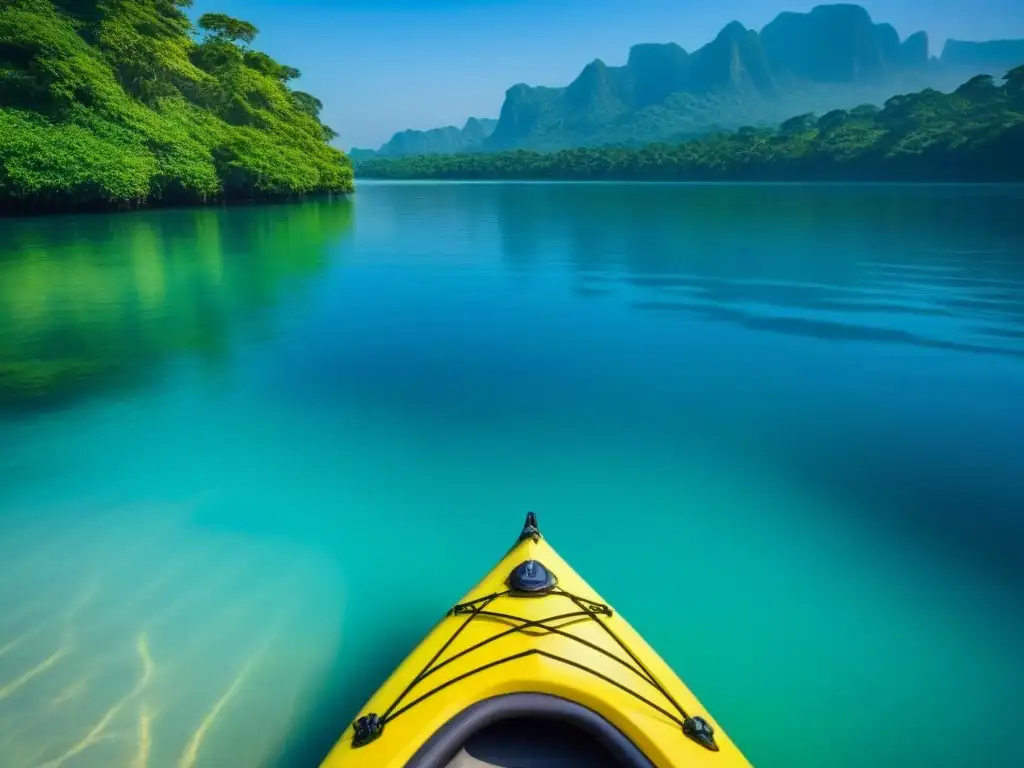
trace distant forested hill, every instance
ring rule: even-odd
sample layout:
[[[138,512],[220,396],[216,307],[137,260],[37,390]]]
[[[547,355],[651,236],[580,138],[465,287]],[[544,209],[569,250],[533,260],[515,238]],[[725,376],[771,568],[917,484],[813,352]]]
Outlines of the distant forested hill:
[[[359,178],[635,180],[904,180],[937,181],[1024,181],[1024,66],[1018,66],[997,84],[991,76],[978,75],[948,94],[931,89],[890,98],[882,109],[866,104],[850,110],[833,110],[820,117],[807,113],[785,120],[778,129],[747,127],[732,133],[721,133],[673,145],[661,143],[635,149],[613,147],[563,150],[551,153],[522,150],[488,153],[367,159],[355,165]]]
[[[636,147],[655,141],[676,141],[745,126],[773,126],[792,115],[813,111],[821,113],[865,103],[881,104],[892,95],[933,88],[947,92],[977,73],[997,76],[1024,62],[1024,39],[974,43],[948,40],[939,58],[930,56],[927,34],[918,31],[902,40],[891,24],[875,23],[864,8],[851,4],[820,5],[807,13],[782,12],[759,32],[736,22],[726,25],[713,41],[690,53],[674,43],[649,43],[632,46],[624,66],[610,66],[600,60],[592,61],[569,86],[553,88],[516,84],[507,90],[498,122],[487,136],[454,148],[437,142],[433,131],[404,131],[379,150],[379,156],[528,149],[548,151],[566,148],[608,146]]]
[[[122,207],[159,203],[190,203],[217,200],[283,199],[318,192],[349,192],[354,186],[349,158],[328,144],[335,134],[319,120],[320,101],[287,85],[301,73],[249,47],[258,32],[254,25],[216,13],[200,17],[198,35],[183,10],[192,0],[0,0],[0,211]]]

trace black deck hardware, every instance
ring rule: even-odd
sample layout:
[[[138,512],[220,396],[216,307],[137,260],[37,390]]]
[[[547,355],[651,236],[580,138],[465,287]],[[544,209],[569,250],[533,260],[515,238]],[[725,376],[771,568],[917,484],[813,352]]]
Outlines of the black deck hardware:
[[[374,713],[370,713],[357,719],[353,724],[354,731],[352,744],[354,748],[362,747],[376,740],[383,733],[384,727],[384,723],[381,717]]]
[[[539,595],[547,593],[557,585],[557,577],[539,561],[530,559],[521,563],[513,570],[508,579],[508,585],[513,593],[529,595]]]
[[[685,718],[682,728],[685,735],[711,751],[718,751],[719,747],[714,740],[714,728],[709,724],[700,716]]]
[[[538,525],[535,513],[529,511],[523,528],[518,538],[519,542],[531,538],[537,543],[542,537]]]

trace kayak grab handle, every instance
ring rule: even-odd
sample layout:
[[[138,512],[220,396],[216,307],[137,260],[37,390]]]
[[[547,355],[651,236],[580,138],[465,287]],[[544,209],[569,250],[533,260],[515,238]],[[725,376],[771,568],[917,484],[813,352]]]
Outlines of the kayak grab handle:
[[[519,542],[532,538],[534,542],[538,542],[542,537],[538,525],[536,516],[534,512],[528,512],[523,528],[518,538]]]

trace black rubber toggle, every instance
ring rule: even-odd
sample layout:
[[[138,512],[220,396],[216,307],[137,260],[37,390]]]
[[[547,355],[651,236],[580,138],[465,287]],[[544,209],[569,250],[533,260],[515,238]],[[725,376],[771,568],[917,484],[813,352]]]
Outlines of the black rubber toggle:
[[[354,732],[352,744],[354,748],[359,748],[368,744],[379,738],[383,732],[384,724],[380,716],[374,713],[371,713],[357,719],[353,725]]]
[[[526,560],[515,568],[511,574],[508,581],[509,586],[513,591],[522,593],[537,594],[549,591],[557,584],[557,578],[543,564],[535,560]]]
[[[535,513],[528,512],[524,526],[517,540],[522,541],[531,538],[536,542],[540,540],[541,536]]]
[[[684,720],[682,728],[685,735],[711,751],[718,751],[719,747],[714,740],[714,729],[701,717],[697,716],[695,717],[689,717]]]

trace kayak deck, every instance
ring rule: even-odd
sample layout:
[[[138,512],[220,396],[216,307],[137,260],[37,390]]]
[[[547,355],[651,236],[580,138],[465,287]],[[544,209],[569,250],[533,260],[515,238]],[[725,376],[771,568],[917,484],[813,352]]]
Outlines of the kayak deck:
[[[481,764],[525,768],[566,764],[552,761],[560,725],[562,745],[566,742],[566,729],[575,729],[576,741],[590,758],[589,764],[641,768],[671,768],[675,766],[747,766],[748,762],[669,667],[640,636],[542,538],[531,513],[519,539],[497,565],[437,625],[372,697],[349,733],[340,740],[323,763],[323,768],[481,768]],[[593,760],[602,749],[607,759]]]

